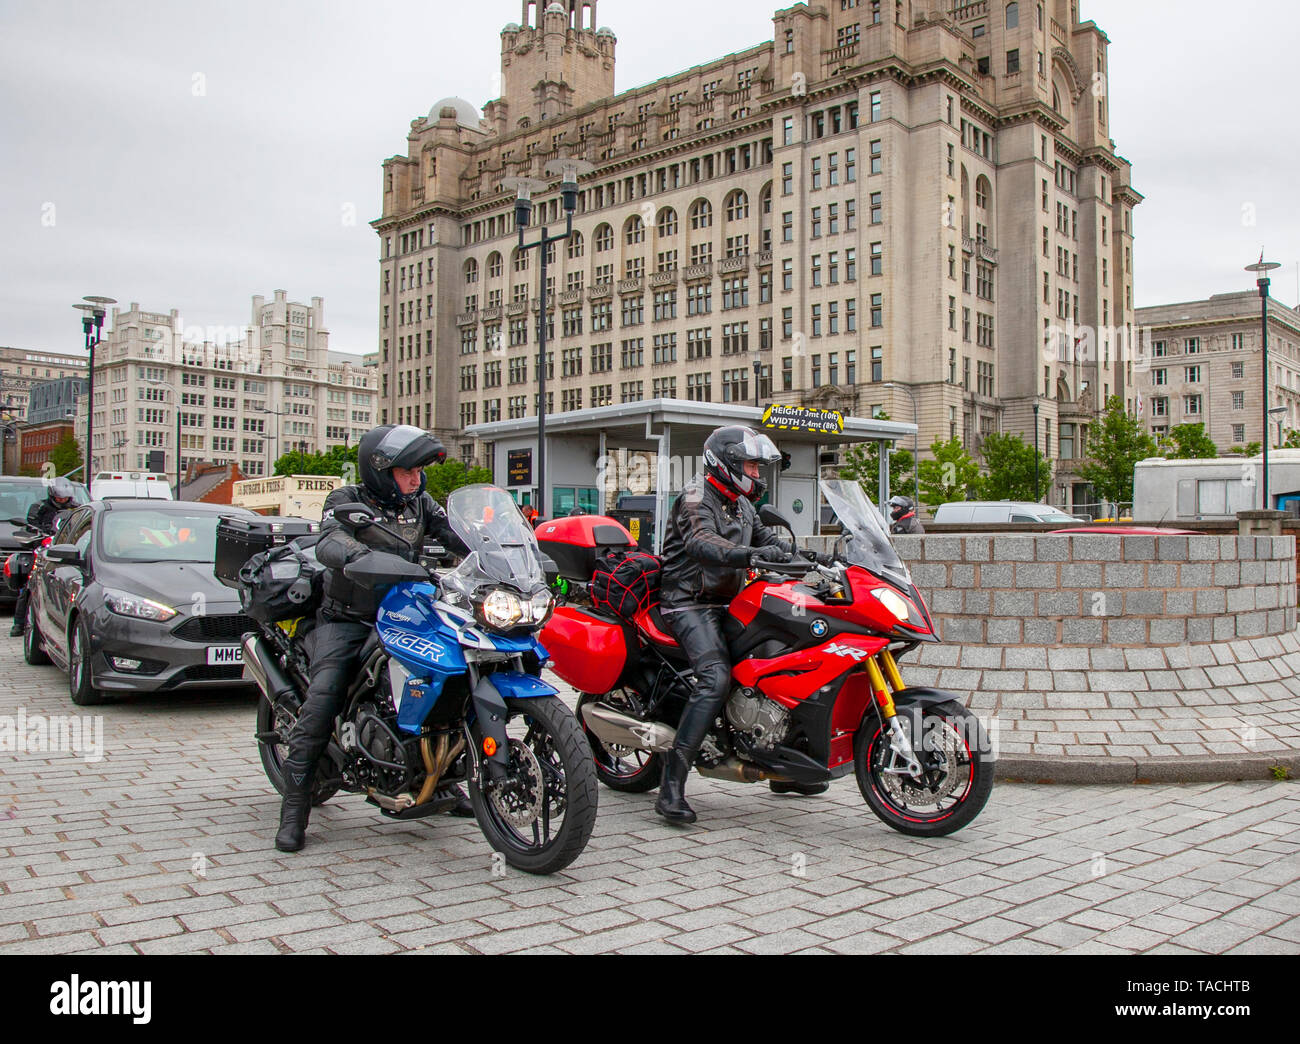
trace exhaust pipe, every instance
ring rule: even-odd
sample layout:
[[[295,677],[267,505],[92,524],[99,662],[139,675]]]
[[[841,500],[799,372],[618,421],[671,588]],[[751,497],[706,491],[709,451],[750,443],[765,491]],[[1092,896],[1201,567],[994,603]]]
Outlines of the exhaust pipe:
[[[603,743],[659,753],[671,750],[675,737],[675,730],[661,723],[641,721],[602,704],[590,703],[582,706],[582,716],[587,726]]]
[[[279,665],[262,637],[254,632],[245,636],[242,642],[244,664],[246,671],[254,680],[273,706],[277,705],[290,698],[296,703],[302,700],[297,687]]]
[[[751,764],[735,758],[730,758],[712,767],[697,767],[696,771],[702,776],[738,782],[751,783],[772,780],[780,782],[788,779],[778,774],[766,772]]]

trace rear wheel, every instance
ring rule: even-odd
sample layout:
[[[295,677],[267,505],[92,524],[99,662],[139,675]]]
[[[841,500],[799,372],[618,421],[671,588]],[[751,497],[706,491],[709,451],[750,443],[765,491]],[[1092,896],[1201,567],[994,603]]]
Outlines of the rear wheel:
[[[260,756],[266,775],[278,793],[285,794],[283,764],[288,757],[288,738],[297,718],[287,707],[273,708],[266,696],[262,695],[259,700],[257,716],[257,730]],[[312,806],[318,806],[329,800],[337,791],[337,786],[319,783],[320,765],[313,785]]]
[[[470,780],[469,792],[476,819],[492,847],[503,854],[508,864],[531,874],[551,874],[571,864],[583,851],[594,827],[599,789],[588,745],[572,712],[556,696],[508,700],[509,774],[504,781]]]
[[[890,733],[869,711],[856,740],[854,766],[860,790],[872,811],[890,827],[908,835],[932,837],[953,833],[971,822],[983,808],[991,791],[995,764],[987,737],[977,716],[954,701],[920,707],[914,718],[905,708],[900,718],[924,771],[920,780],[895,770]]]
[[[25,612],[26,618],[25,629],[23,637],[23,653],[25,662],[31,665],[47,665],[51,663],[51,659],[45,650],[42,637],[37,620],[35,598],[29,598]]]
[[[602,784],[614,790],[629,793],[644,793],[659,786],[662,772],[662,760],[660,755],[644,750],[605,743],[587,727],[581,712],[583,705],[602,701],[602,697],[584,693],[579,700],[577,716],[592,753],[596,774]]]

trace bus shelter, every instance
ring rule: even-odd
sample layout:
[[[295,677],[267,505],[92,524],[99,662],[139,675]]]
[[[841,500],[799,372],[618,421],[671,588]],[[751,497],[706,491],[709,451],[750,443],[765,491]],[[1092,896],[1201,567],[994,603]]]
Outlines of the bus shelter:
[[[814,536],[819,530],[820,498],[817,483],[822,468],[837,466],[848,446],[878,443],[881,500],[889,499],[887,456],[896,442],[913,437],[917,427],[911,423],[844,416],[794,407],[707,403],[673,399],[659,399],[552,414],[547,417],[546,491],[537,488],[537,417],[470,425],[465,432],[483,443],[497,483],[509,490],[520,504],[532,504],[546,517],[562,516],[575,509],[604,515],[615,507],[618,496],[653,497],[654,549],[661,549],[665,517],[673,497],[702,469],[703,442],[719,425],[744,425],[766,433],[791,461],[786,471],[774,465],[767,476],[769,501],[791,522],[797,536]]]

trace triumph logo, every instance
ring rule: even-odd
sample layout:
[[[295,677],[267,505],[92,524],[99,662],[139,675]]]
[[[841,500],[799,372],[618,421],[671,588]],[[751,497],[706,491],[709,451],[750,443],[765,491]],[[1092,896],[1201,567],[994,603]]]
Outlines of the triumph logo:
[[[69,981],[56,981],[51,986],[50,1013],[57,1015],[130,1015],[134,1024],[143,1025],[151,1022],[151,982],[118,981],[114,982],[82,981],[78,975],[72,974]]]
[[[842,645],[837,642],[826,647],[825,651],[827,654],[850,658],[859,661],[871,655],[864,650]]]

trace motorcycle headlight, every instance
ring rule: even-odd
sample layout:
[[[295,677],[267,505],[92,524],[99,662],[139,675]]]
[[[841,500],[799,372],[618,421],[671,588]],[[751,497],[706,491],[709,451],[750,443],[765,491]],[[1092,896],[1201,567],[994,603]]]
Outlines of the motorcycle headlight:
[[[173,608],[128,592],[105,588],[104,595],[105,606],[115,614],[158,622],[163,622],[169,620],[177,615],[177,611]]]
[[[482,613],[484,621],[488,626],[504,629],[511,628],[521,621],[523,614],[523,604],[516,593],[503,589],[495,589],[485,596],[482,603]]]
[[[891,589],[887,588],[879,588],[870,592],[901,622],[907,622],[911,615],[907,601],[900,595]]]
[[[536,593],[531,600],[532,618],[535,623],[541,623],[548,617],[554,605],[553,596],[547,591],[543,590]]]

